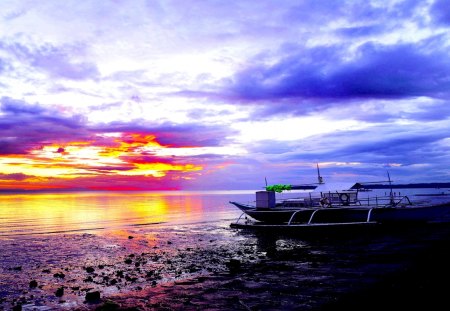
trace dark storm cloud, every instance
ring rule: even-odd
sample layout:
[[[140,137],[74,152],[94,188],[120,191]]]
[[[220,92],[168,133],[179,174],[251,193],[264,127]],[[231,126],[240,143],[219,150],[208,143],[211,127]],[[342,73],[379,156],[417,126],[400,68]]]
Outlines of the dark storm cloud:
[[[416,44],[382,45],[371,43],[366,43],[358,48],[353,59],[349,61],[344,60],[344,56],[340,50],[343,46],[338,46],[309,50],[300,50],[296,53],[283,59],[271,66],[262,65],[254,66],[238,73],[234,77],[230,89],[233,95],[243,100],[270,100],[287,98],[310,99],[316,99],[325,98],[339,100],[361,98],[387,98],[391,99],[408,98],[417,96],[440,97],[450,97],[450,62],[449,51],[444,48],[437,49],[436,45],[444,43],[444,38],[436,37]]]

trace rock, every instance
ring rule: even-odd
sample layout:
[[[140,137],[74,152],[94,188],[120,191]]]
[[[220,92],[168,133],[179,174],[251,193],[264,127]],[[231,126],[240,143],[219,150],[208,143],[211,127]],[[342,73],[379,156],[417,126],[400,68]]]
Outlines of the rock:
[[[93,280],[92,276],[88,276],[87,278],[82,281],[86,282],[93,282]]]
[[[115,302],[109,300],[107,301],[106,301],[100,306],[95,309],[95,311],[109,311],[120,310],[120,305]]]
[[[237,259],[229,259],[231,260],[227,262],[226,265],[230,271],[231,272],[233,273],[239,271],[241,268],[241,261]]]
[[[38,285],[37,281],[35,280],[33,280],[29,282],[29,287],[32,288],[36,288]]]
[[[124,262],[127,264],[131,264],[132,262],[132,260],[128,258],[128,260],[127,258]]]
[[[128,239],[133,239],[135,237],[131,236],[128,236]]]
[[[12,311],[21,311],[22,309],[22,305],[18,304],[19,305],[15,305],[12,309]]]
[[[61,272],[59,273],[55,273],[53,276],[53,277],[58,278],[65,278],[65,274]]]
[[[15,271],[21,271],[22,270],[22,266],[17,266],[12,269]]]
[[[65,288],[62,287],[58,288],[55,292],[55,296],[58,297],[62,297],[64,294],[64,289]]]
[[[86,302],[90,303],[94,303],[99,301],[101,296],[99,291],[96,291],[92,292],[87,292],[85,297],[86,301]]]
[[[91,273],[92,273],[96,270],[92,267],[87,267],[85,268],[86,272]]]

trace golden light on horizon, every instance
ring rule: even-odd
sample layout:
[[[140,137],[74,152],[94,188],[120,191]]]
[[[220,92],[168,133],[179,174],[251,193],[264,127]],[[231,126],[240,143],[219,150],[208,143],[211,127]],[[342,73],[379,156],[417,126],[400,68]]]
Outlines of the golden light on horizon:
[[[136,176],[162,178],[166,176],[168,172],[176,172],[183,173],[203,170],[203,166],[192,163],[180,163],[180,157],[175,164],[175,159],[173,155],[164,155],[158,151],[169,148],[158,143],[154,135],[147,135],[136,133],[122,133],[122,135],[102,135],[100,141],[54,143],[30,150],[27,154],[0,156],[0,174],[5,175],[0,185],[6,186],[10,184],[29,189],[31,187],[30,183],[43,184],[50,182],[54,184],[59,180],[70,180],[88,177],[114,176],[132,177]],[[171,151],[178,149],[170,147]]]

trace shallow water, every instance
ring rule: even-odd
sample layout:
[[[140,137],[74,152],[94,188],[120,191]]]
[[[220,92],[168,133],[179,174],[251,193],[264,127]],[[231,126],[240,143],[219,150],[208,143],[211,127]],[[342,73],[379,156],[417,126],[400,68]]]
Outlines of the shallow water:
[[[200,222],[207,222],[238,217],[239,211],[228,203],[229,200],[248,201],[253,199],[254,191],[240,191],[190,192],[174,191],[172,192],[94,192],[35,194],[0,194],[0,237],[52,233],[85,232],[93,232],[110,229],[166,223],[171,224],[186,224]]]
[[[94,310],[107,301],[125,307],[135,307],[141,310],[319,310],[328,306],[332,311],[336,305],[357,309],[382,308],[385,294],[395,303],[396,296],[389,293],[392,287],[399,296],[398,305],[435,304],[442,302],[446,296],[429,298],[440,291],[431,285],[450,275],[447,252],[450,239],[450,228],[443,226],[436,228],[423,227],[372,234],[353,234],[345,236],[320,238],[262,234],[232,229],[228,225],[241,213],[227,202],[233,200],[247,202],[254,200],[254,191],[239,192],[87,193],[17,195],[1,195],[0,219],[0,309],[9,310],[20,305],[23,310]],[[101,301],[86,302],[86,292],[100,291]],[[38,287],[29,287],[32,280],[37,282]],[[65,292],[62,296],[55,295],[60,288]],[[424,299],[417,302],[419,289]],[[375,294],[379,303],[375,304],[371,299]],[[373,302],[369,305],[361,297]]]

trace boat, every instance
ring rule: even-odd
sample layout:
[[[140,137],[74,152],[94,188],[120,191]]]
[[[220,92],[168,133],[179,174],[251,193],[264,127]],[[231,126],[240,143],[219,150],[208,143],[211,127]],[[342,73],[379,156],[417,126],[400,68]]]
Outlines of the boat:
[[[389,176],[389,184],[392,185],[389,195],[374,195],[360,198],[360,190],[366,191],[371,188],[369,183],[362,187],[360,182],[347,190],[321,191],[320,185],[303,197],[284,199],[277,203],[275,190],[269,187],[262,191],[256,191],[256,198],[255,203],[228,202],[240,209],[242,213],[238,219],[229,226],[236,228],[269,228],[267,227],[306,229],[325,227],[355,227],[381,225],[392,225],[423,224],[441,222],[450,222],[450,201],[437,200],[433,195],[419,200],[411,200],[408,196],[395,193],[392,189],[399,189],[393,185]]]

